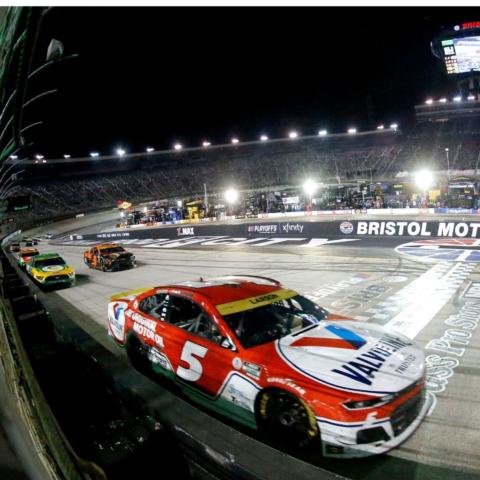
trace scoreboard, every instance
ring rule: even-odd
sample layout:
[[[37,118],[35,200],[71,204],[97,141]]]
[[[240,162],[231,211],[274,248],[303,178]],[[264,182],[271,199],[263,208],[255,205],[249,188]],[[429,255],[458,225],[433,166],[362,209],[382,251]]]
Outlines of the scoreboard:
[[[470,36],[472,37],[455,38],[442,40],[441,43],[446,69],[448,74],[456,74],[480,71],[480,36]]]
[[[480,22],[466,22],[448,29],[442,31],[433,39],[431,47],[434,55],[443,60],[447,74],[452,75],[461,75],[465,76],[476,72],[480,72]]]

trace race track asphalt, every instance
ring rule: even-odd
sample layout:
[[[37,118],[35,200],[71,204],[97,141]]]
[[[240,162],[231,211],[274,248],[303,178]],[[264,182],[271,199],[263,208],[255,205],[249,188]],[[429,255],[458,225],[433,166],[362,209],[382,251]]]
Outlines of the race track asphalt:
[[[404,444],[385,455],[355,462],[319,460],[321,466],[332,469],[342,475],[358,478],[432,479],[443,478],[480,478],[480,333],[477,329],[480,317],[480,268],[478,264],[465,262],[424,262],[399,254],[389,245],[370,248],[352,245],[344,246],[332,244],[305,250],[294,246],[254,248],[247,245],[226,247],[195,247],[168,249],[127,247],[137,256],[138,268],[119,272],[103,272],[89,269],[81,260],[86,246],[49,245],[43,240],[40,251],[59,251],[77,271],[77,284],[73,288],[55,291],[47,294],[83,328],[109,349],[114,349],[106,334],[106,308],[109,295],[137,288],[228,274],[251,274],[272,277],[308,296],[329,310],[351,316],[365,322],[376,322],[407,334],[425,348],[430,399],[433,403],[431,411],[419,428]],[[58,232],[76,229],[76,221],[64,222]]]

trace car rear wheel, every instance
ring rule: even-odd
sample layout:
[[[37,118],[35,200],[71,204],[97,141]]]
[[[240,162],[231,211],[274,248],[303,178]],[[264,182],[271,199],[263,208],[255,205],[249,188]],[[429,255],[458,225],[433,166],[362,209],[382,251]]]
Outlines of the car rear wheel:
[[[318,445],[320,441],[319,429],[317,423],[316,418],[313,412],[305,402],[291,393],[277,389],[264,391],[257,403],[257,415],[259,430],[268,438],[291,447],[310,448]]]

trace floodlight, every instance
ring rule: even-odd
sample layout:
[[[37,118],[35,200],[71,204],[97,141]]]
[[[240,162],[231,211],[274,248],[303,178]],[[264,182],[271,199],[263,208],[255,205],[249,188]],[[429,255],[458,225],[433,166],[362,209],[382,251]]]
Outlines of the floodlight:
[[[224,195],[227,203],[231,204],[235,203],[238,199],[239,193],[238,195],[238,191],[232,188],[231,188],[227,190],[226,190]]]
[[[154,148],[152,147],[147,147],[146,150],[146,152],[150,153],[154,151]]]
[[[319,136],[326,136],[328,132],[326,131],[328,130],[322,129],[324,130],[320,130],[318,133]]]
[[[239,142],[239,139],[235,137],[231,139],[231,143],[236,144],[240,143]]]
[[[38,160],[40,160],[44,159],[44,156],[40,154],[38,154],[34,157]]]
[[[377,125],[377,130],[383,130],[384,129],[384,125],[383,124],[378,126]]]
[[[390,125],[390,129],[396,130],[398,128],[398,124],[397,123],[393,123],[391,124]]]
[[[64,154],[64,158],[67,159],[71,158],[71,155],[69,154]]]
[[[18,158],[18,156],[16,155],[10,155],[10,159],[13,160],[17,160]]]
[[[261,135],[260,139],[261,141],[265,141],[269,140],[269,137],[266,135]]]
[[[474,95],[470,95],[466,98],[469,100],[475,100],[475,96]]]
[[[291,131],[288,133],[288,137],[291,139],[299,138],[298,137],[298,132],[294,131]]]
[[[99,153],[97,152],[91,152],[90,155],[92,157],[98,157],[99,155]]]
[[[425,104],[429,105],[433,104],[433,100],[432,98],[428,98],[425,102]]]
[[[211,146],[211,142],[207,141],[204,141],[202,144],[203,147],[207,147]]]
[[[461,102],[462,98],[461,96],[455,96],[453,99],[454,102]]]
[[[350,134],[355,134],[357,133],[357,129],[355,128],[349,128],[347,132]]]
[[[443,97],[439,99],[439,102],[442,103],[446,103],[447,101],[448,100],[444,97]]]
[[[313,180],[309,179],[305,181],[303,185],[303,188],[306,194],[310,197],[311,197],[316,190],[317,188],[317,184]]]
[[[433,182],[433,175],[431,171],[425,169],[420,171],[416,172],[415,177],[415,182],[418,187],[423,191],[427,191],[432,184]]]
[[[174,146],[174,149],[177,150],[177,151],[182,149],[183,147],[180,143],[176,143]]]
[[[126,151],[123,149],[122,148],[118,148],[116,151],[116,153],[118,156],[122,156],[125,155]]]

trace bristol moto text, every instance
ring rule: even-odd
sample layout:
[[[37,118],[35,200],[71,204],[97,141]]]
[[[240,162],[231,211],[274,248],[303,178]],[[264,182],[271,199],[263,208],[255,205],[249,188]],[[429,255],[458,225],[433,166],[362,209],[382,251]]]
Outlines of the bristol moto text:
[[[231,276],[126,292],[113,296],[108,306],[109,333],[118,345],[126,348],[129,357],[136,368],[160,374],[174,380],[187,396],[207,407],[266,434],[303,447],[320,447],[325,456],[352,457],[382,453],[400,444],[416,429],[428,410],[425,392],[424,353],[410,339],[377,325],[357,322],[328,312],[308,299],[268,278],[249,276]]]

